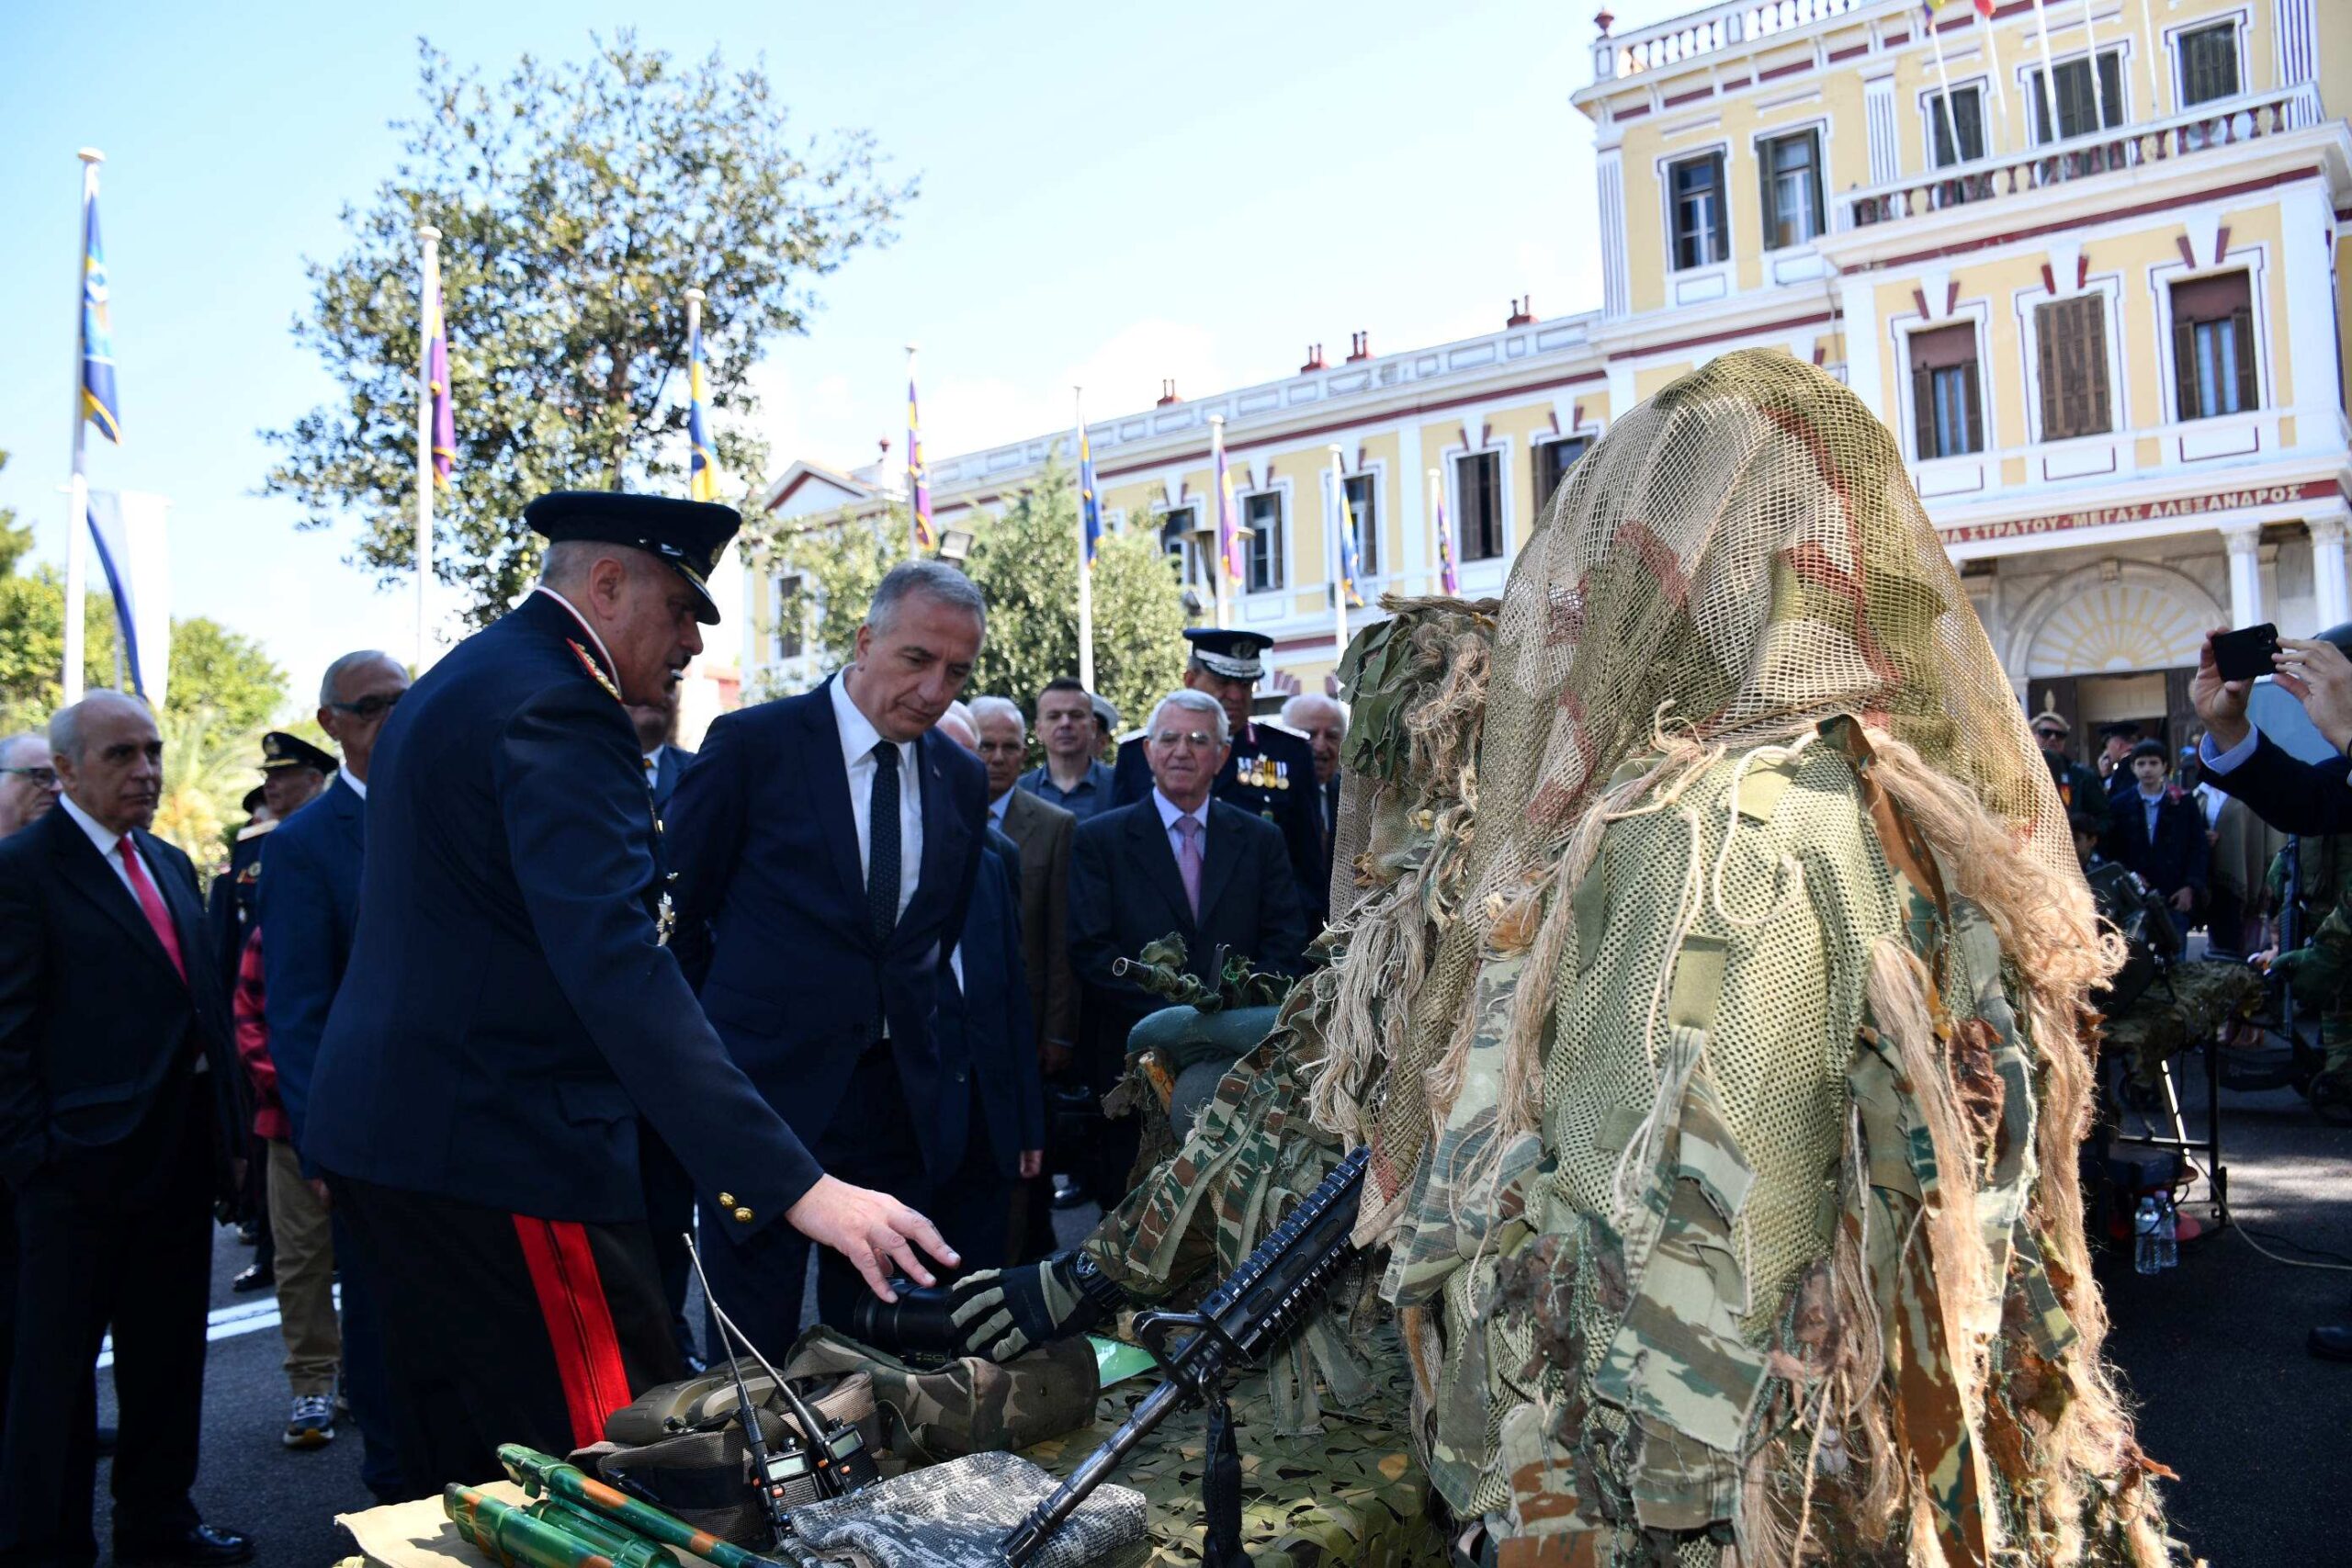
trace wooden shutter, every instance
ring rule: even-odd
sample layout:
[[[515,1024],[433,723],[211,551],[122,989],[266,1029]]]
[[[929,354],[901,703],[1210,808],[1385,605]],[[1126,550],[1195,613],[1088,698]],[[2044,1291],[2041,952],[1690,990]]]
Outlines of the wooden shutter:
[[[2036,310],[2038,347],[2044,440],[2054,440],[2108,432],[2111,425],[2110,399],[2106,355],[2103,298],[2093,295],[2041,305]]]
[[[2233,325],[2239,409],[2247,411],[2260,406],[2255,341],[2250,307],[2241,306],[2230,314]]]
[[[1943,456],[1938,444],[1934,403],[1934,370],[1925,366],[1915,366],[1912,374],[1915,417],[1915,454],[1917,459],[1928,460]]]
[[[2195,335],[2197,321],[2180,310],[2177,289],[2173,330],[2173,345],[2176,377],[2177,417],[2184,421],[2203,417],[2205,413],[2199,391]]]
[[[2044,440],[2058,438],[2064,432],[2064,416],[2061,406],[2062,375],[2060,369],[2058,306],[2046,304],[2035,308],[2037,366],[2040,391],[2041,435]]]
[[[1967,445],[1966,450],[1971,453],[1982,452],[1984,448],[1982,415],[1982,402],[1978,361],[1972,356],[1962,368],[1965,383]]]
[[[1776,196],[1776,167],[1779,141],[1765,141],[1757,147],[1759,181],[1759,206],[1763,247],[1768,250],[1778,248],[1785,243],[1781,231]]]

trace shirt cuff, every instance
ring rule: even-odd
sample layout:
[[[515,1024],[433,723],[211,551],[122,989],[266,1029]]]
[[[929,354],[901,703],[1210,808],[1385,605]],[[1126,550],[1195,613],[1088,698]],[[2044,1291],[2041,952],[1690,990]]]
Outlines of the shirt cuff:
[[[2200,763],[2205,771],[2217,774],[2227,774],[2246,761],[2254,753],[2259,742],[2259,731],[2250,728],[2246,737],[2225,752],[2216,753],[2210,734],[2199,739],[2199,752]]]

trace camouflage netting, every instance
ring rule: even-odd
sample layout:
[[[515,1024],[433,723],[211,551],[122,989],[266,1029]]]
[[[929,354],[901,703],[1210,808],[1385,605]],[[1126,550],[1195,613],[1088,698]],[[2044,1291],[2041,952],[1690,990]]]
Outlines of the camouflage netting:
[[[2111,969],[2045,765],[1884,429],[1836,381],[1781,355],[1748,352],[1723,357],[1627,413],[1585,459],[1519,556],[1500,608],[1424,601],[1359,638],[1347,670],[1356,706],[1329,969],[1295,991],[1274,1046],[1236,1070],[1229,1107],[1099,1233],[1096,1254],[1129,1280],[1238,1257],[1337,1155],[1297,1117],[1375,1151],[1357,1236],[1388,1249],[1378,1293],[1396,1312],[1414,1383],[1414,1445],[1453,1516],[1482,1521],[1503,1562],[1680,1563],[2160,1563],[2167,1556],[2149,1474],[2097,1354],[2105,1326],[2083,1239],[2074,1153],[2089,1111],[2085,996]],[[1260,1195],[1231,1205],[1215,1194],[1229,1172]],[[1216,1213],[1214,1246],[1169,1239]]]

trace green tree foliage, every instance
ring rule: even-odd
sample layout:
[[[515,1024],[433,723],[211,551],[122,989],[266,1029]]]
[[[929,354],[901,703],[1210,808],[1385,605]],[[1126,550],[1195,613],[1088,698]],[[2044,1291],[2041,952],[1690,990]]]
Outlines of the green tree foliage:
[[[1076,497],[1066,472],[1050,464],[1033,484],[1018,492],[1000,515],[975,519],[960,513],[944,525],[973,527],[977,539],[966,568],[989,605],[988,637],[967,693],[1006,695],[1032,714],[1037,694],[1051,678],[1078,673]],[[1130,722],[1139,724],[1152,704],[1178,684],[1185,661],[1182,592],[1151,533],[1136,529],[1102,537],[1092,580],[1096,686]],[[870,596],[888,570],[909,555],[910,534],[904,508],[897,506],[871,524],[843,516],[814,531],[753,524],[746,538],[747,558],[757,571],[791,564],[814,586],[814,640],[830,667],[847,661]]]
[[[547,64],[526,55],[504,80],[492,84],[420,40],[422,113],[401,124],[404,154],[365,212],[345,209],[353,246],[334,262],[309,266],[316,298],[296,337],[317,351],[342,395],[268,437],[282,453],[265,487],[303,503],[308,529],[360,520],[354,560],[388,585],[410,581],[419,352],[417,229],[437,226],[458,442],[453,474],[435,502],[435,564],[440,581],[464,586],[476,624],[493,619],[531,580],[538,547],[520,520],[529,499],[556,488],[684,487],[685,289],[700,286],[713,440],[721,472],[748,486],[764,468],[764,446],[744,431],[758,404],[747,379],[766,341],[804,331],[816,283],[863,245],[883,243],[914,185],[883,180],[871,136],[854,131],[809,141],[793,135],[763,67],[731,72],[718,55],[683,66],[623,32],[583,62]]]

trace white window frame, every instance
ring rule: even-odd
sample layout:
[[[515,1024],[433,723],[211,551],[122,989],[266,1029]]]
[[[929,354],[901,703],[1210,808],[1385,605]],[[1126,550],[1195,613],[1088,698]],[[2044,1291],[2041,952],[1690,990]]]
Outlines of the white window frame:
[[[1990,374],[1990,303],[1980,299],[1961,304],[1947,316],[1932,319],[1914,314],[1893,321],[1899,373],[1898,397],[1901,437],[1914,466],[1985,462],[1997,454],[1998,443],[1996,436],[1996,378]],[[1917,450],[1917,414],[1909,344],[1914,334],[1937,332],[1962,325],[1972,326],[1974,333],[1983,446],[1977,452],[1934,457]]]
[[[2131,408],[2131,389],[2123,359],[2122,277],[2120,273],[2090,276],[2081,288],[2050,291],[2038,282],[2012,293],[2022,362],[2020,368],[2029,445],[2040,446],[2123,443],[2137,435]],[[2110,404],[2110,425],[2107,432],[2054,440],[2042,432],[2039,374],[2039,344],[2036,307],[2092,295],[2103,299]]]
[[[1374,532],[1378,554],[1375,570],[1360,572],[1356,582],[1369,603],[1375,596],[1367,591],[1368,585],[1384,582],[1393,574],[1391,543],[1384,526],[1391,506],[1386,458],[1370,460],[1341,475],[1341,480],[1371,479],[1374,501]],[[1333,502],[1329,464],[1323,468],[1324,481],[1320,488],[1328,519]],[[1336,579],[1339,563],[1332,561],[1329,576]],[[1362,557],[1362,540],[1358,539],[1359,562]]]
[[[1516,555],[1516,533],[1512,456],[1516,445],[1509,436],[1490,436],[1485,445],[1475,448],[1458,444],[1442,449],[1449,525],[1455,530],[1457,568],[1464,572],[1482,568],[1506,566]],[[1462,502],[1460,460],[1491,454],[1498,457],[1500,549],[1495,557],[1471,558],[1466,549],[1466,513]]]
[[[1250,526],[1250,502],[1269,495],[1276,498],[1281,537],[1279,546],[1282,583],[1261,588],[1250,585],[1249,567],[1255,546],[1254,538],[1241,540],[1245,569],[1240,588],[1241,597],[1261,601],[1294,592],[1296,577],[1294,545],[1295,513],[1292,480],[1286,476],[1280,476],[1261,486],[1236,490],[1237,525]]]
[[[2128,36],[2098,40],[2097,53],[2119,55],[2118,86],[2121,96],[2120,116],[2116,125],[2101,132],[2121,137],[2134,125],[2138,114],[2132,96],[2136,39]],[[2023,95],[2024,128],[2028,137],[2027,154],[2064,140],[2063,136],[2047,143],[2032,139],[2036,115],[2040,112],[2039,95],[2033,78],[2041,69],[2041,60],[2037,52],[2014,67],[2018,92]],[[2050,62],[2052,73],[2052,107],[2055,111],[2054,70],[2086,57],[2092,51],[2080,47],[2063,52],[2052,51]],[[2094,61],[2094,85],[2097,67]]]
[[[768,578],[772,659],[773,662],[782,664],[804,659],[808,656],[809,642],[809,585],[808,573],[798,567],[776,569]],[[782,648],[787,602],[785,586],[787,581],[797,583],[799,649],[787,652]]]
[[[1195,590],[1206,594],[1215,588],[1214,563],[1201,558],[1196,547],[1187,542],[1185,546],[1184,570],[1177,575],[1179,590]],[[1155,502],[1150,509],[1152,534],[1162,559],[1167,559],[1163,536],[1170,517],[1177,512],[1190,512],[1196,522],[1204,513],[1204,502],[1199,497],[1174,502]]]
[[[1571,442],[1582,442],[1588,454],[1600,439],[1598,427],[1587,425],[1566,430],[1532,434],[1527,442],[1530,460],[1528,467],[1531,487],[1531,507],[1532,514],[1540,517],[1550,500],[1548,496],[1532,493],[1535,479],[1534,460],[1539,448]],[[1565,474],[1561,483],[1567,483]]]
[[[1992,107],[1988,100],[1992,81],[1986,73],[1952,79],[1950,91],[1954,98],[1972,92],[1977,99],[1981,139],[1985,144],[1977,160],[1962,159],[1950,166],[1936,164],[1933,158],[1934,145],[1940,118],[1934,106],[1944,91],[1941,82],[1930,81],[1917,93],[1915,102],[1921,121],[1923,135],[1922,176],[1929,179],[1952,177],[1952,172],[1968,168],[1972,163],[1991,156]]]
[[[1658,152],[1653,159],[1654,182],[1661,196],[1661,219],[1668,277],[1688,280],[1719,270],[1727,273],[1736,265],[1737,254],[1730,197],[1734,161],[1728,140]],[[1711,157],[1720,158],[1724,174],[1719,190],[1724,252],[1723,259],[1684,267],[1676,265],[1676,227],[1675,200],[1671,171],[1675,165]]]
[[[2243,9],[2233,12],[2211,13],[2161,28],[2173,107],[2177,113],[2186,114],[2203,106],[2187,104],[2185,66],[2180,45],[2186,35],[2224,26],[2231,28],[2237,62],[2238,91],[2234,96],[2245,96],[2251,89],[2249,78],[2249,14]],[[2208,104],[2229,102],[2231,98],[2205,100]]]
[[[1767,257],[1806,254],[1832,231],[1834,195],[1828,179],[1833,131],[1829,118],[1825,115],[1758,130],[1751,134],[1747,153],[1758,176],[1757,187],[1759,197],[1759,252]],[[1773,216],[1762,208],[1763,144],[1809,133],[1814,137],[1817,203],[1820,216],[1819,229],[1811,239],[1777,246],[1769,243]]]
[[[2242,271],[2246,274],[2256,362],[2256,406],[2232,414],[2212,416],[2223,420],[2285,413],[2276,395],[2278,378],[2272,355],[2266,283],[2270,245],[2258,242],[2231,248],[2220,263],[2190,266],[2177,260],[2152,265],[2148,273],[2148,286],[2154,299],[2158,348],[2162,367],[2160,396],[2169,424],[2197,423],[2178,405],[2172,289],[2177,285]]]

